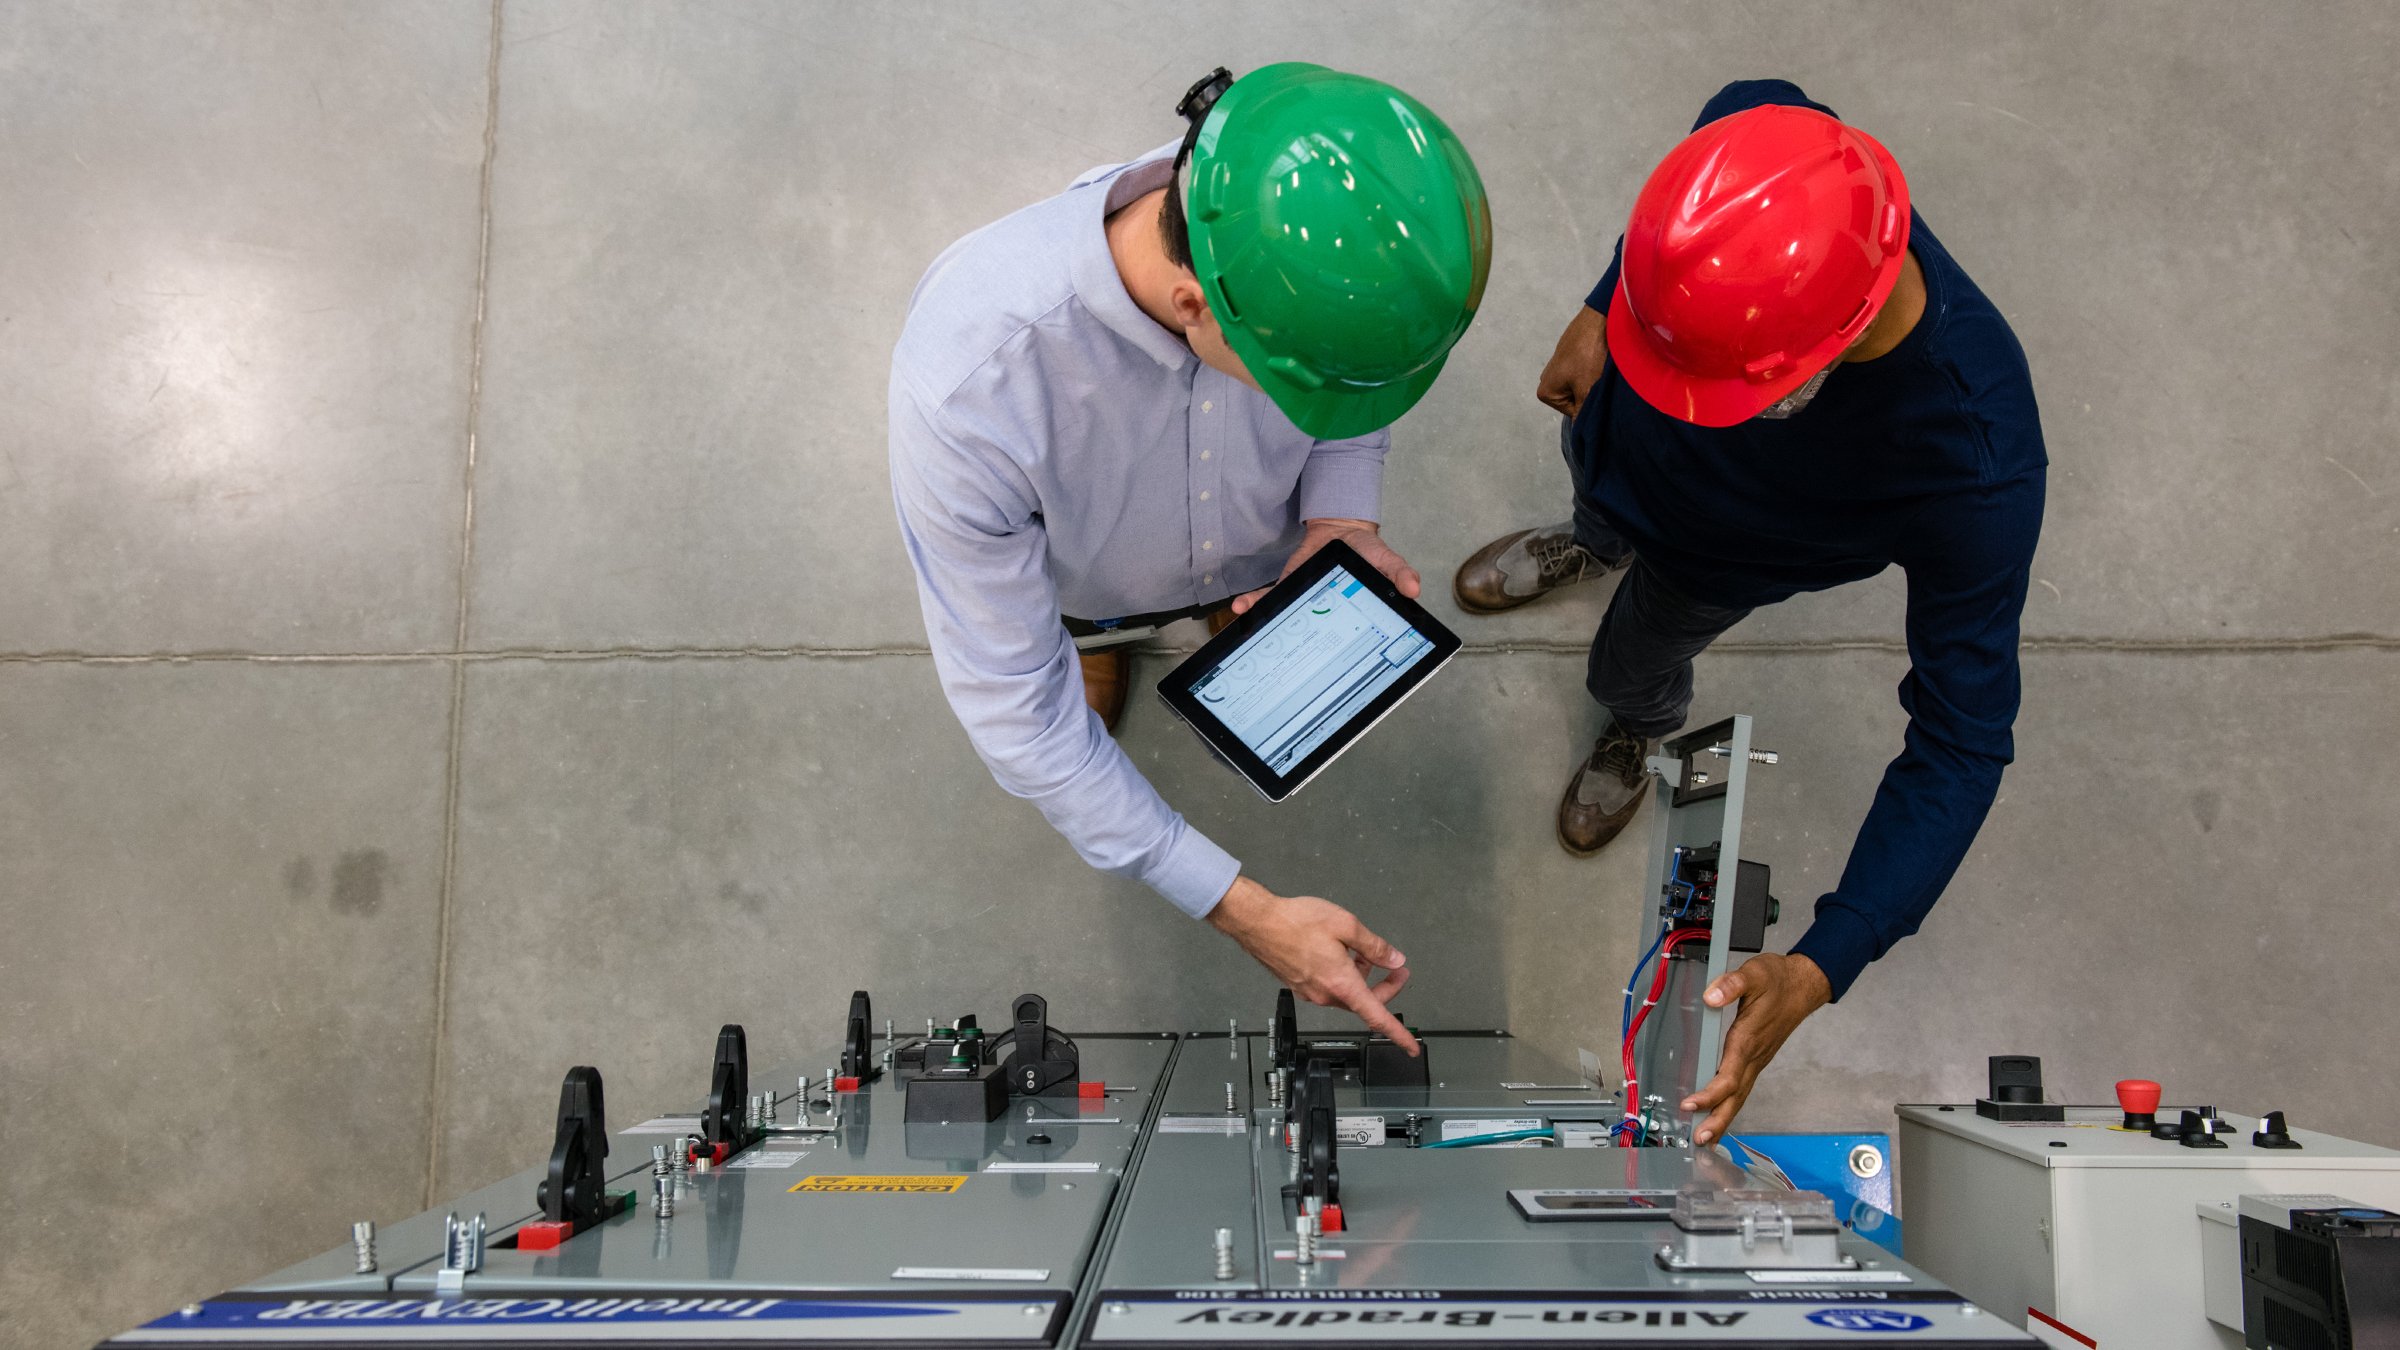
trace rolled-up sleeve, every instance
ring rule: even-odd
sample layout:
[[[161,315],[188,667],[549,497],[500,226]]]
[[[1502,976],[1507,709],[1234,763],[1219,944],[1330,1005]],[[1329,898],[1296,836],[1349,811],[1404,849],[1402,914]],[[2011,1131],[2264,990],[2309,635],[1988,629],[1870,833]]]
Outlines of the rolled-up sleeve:
[[[1301,519],[1355,519],[1380,522],[1380,493],[1384,461],[1389,445],[1389,430],[1380,430],[1358,438],[1317,442],[1306,460],[1300,475],[1299,508]]]
[[[1143,881],[1188,915],[1205,915],[1239,876],[1239,863],[1174,811],[1140,773],[1086,704],[1072,641],[1061,624],[1055,589],[1046,569],[1046,540],[1031,491],[1008,456],[985,437],[945,420],[896,379],[890,399],[890,456],[895,503],[940,682],[970,741],[1002,788],[1033,803],[1090,866]]]

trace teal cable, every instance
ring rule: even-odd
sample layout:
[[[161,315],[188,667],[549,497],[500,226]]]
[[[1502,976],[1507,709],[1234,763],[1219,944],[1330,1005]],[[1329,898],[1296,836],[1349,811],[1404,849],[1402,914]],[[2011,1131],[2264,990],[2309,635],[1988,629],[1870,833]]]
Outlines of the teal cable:
[[[1469,1136],[1426,1143],[1420,1147],[1430,1149],[1463,1147],[1528,1139],[1549,1139],[1554,1137],[1551,1128],[1538,1128]]]

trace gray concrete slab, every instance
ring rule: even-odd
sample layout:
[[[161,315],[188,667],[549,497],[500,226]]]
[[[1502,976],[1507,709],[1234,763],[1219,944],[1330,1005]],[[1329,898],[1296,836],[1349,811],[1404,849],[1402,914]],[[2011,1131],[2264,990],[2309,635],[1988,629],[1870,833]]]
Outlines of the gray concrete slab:
[[[1827,41],[1795,41],[1792,27],[1662,8],[1515,7],[1462,28],[1458,15],[1232,5],[1164,14],[1025,5],[1000,23],[987,12],[818,6],[642,9],[527,3],[511,10],[494,260],[489,426],[478,562],[478,637],[496,644],[909,644],[919,637],[884,490],[881,401],[888,348],[922,265],[951,238],[1055,189],[1074,172],[1173,135],[1165,108],[1198,70],[1303,55],[1374,72],[1423,93],[1480,156],[1500,236],[1485,312],[1433,395],[1397,430],[1388,513],[1393,538],[1432,575],[1506,527],[1563,516],[1565,481],[1531,385],[1558,327],[1600,268],[1639,178],[1725,77],[1784,72],[1887,138],[1909,168],[1926,216],[2018,324],[2037,376],[2056,464],[2051,518],[2027,625],[2037,634],[2251,635],[2390,630],[2400,471],[2387,436],[2393,394],[2368,371],[2400,334],[2377,283],[2400,248],[2391,175],[2357,168],[2352,149],[2384,95],[2376,57],[2400,39],[2383,7],[2192,22],[2181,8],[2011,5],[1928,21],[1908,6],[1819,6],[1786,17]],[[1768,641],[1895,633],[1901,590],[1888,578],[1758,615],[1739,636]],[[1580,639],[1598,606],[1590,598],[1472,625],[1480,640]],[[2205,361],[2183,335],[2223,332]]]
[[[0,665],[0,1027],[0,1139],[18,1160],[6,1188],[13,1221],[0,1232],[0,1344],[73,1348],[341,1241],[355,1219],[395,1220],[423,1207],[450,672],[436,665],[313,667],[204,663],[142,666]]]
[[[489,19],[481,6],[420,2],[371,7],[9,6],[0,26],[0,297],[0,578],[0,647],[13,651],[398,651],[450,644],[455,608]]]
[[[2053,1094],[2106,1104],[2119,1078],[2151,1077],[2175,1094],[2249,1112],[2304,1105],[2312,1127],[2385,1145],[2400,1142],[2400,1092],[2374,1071],[2399,1027],[2379,991],[2389,972],[2389,879],[2400,860],[2384,809],[2400,778],[2372,729],[2389,723],[2396,658],[2388,650],[2285,655],[2039,654],[2028,657],[2018,759],[1968,860],[1922,930],[1865,973],[1848,998],[1801,1028],[1744,1118],[1752,1128],[1887,1128],[1883,1102],[1968,1100],[1982,1092],[1987,1054],[2040,1054]],[[1784,763],[1752,773],[1745,848],[1772,866],[1787,918],[1770,945],[1787,946],[1841,872],[1857,825],[1905,726],[1891,693],[1906,664],[1894,653],[1704,657],[1694,718],[1754,712],[1758,744],[1781,751]],[[1511,1014],[1520,1031],[1589,1044],[1614,1033],[1614,997],[1631,957],[1589,970],[1578,947],[1554,942],[1512,914]],[[1544,663],[1521,656],[1510,664],[1529,680]],[[1611,928],[1623,924],[1628,899],[1610,902]]]

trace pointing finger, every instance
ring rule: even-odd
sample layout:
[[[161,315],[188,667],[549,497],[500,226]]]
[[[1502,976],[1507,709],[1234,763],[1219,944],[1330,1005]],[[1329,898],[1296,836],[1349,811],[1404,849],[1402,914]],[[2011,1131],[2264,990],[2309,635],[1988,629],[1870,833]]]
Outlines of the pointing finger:
[[[1348,987],[1335,991],[1337,997],[1372,1030],[1385,1036],[1401,1046],[1413,1057],[1420,1053],[1420,1046],[1404,1025],[1377,1000],[1362,982],[1355,982]]]

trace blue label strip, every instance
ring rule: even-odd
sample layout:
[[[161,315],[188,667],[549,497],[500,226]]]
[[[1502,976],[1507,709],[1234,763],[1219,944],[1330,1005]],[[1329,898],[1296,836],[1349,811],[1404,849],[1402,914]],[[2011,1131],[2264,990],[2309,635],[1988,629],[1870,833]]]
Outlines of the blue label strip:
[[[649,1323],[786,1322],[828,1319],[923,1318],[955,1315],[955,1308],[876,1302],[847,1302],[761,1298],[581,1297],[577,1298],[468,1298],[452,1299],[368,1298],[206,1302],[193,1314],[173,1313],[145,1325],[142,1330],[267,1330],[315,1325],[408,1324],[481,1322],[498,1324]]]

